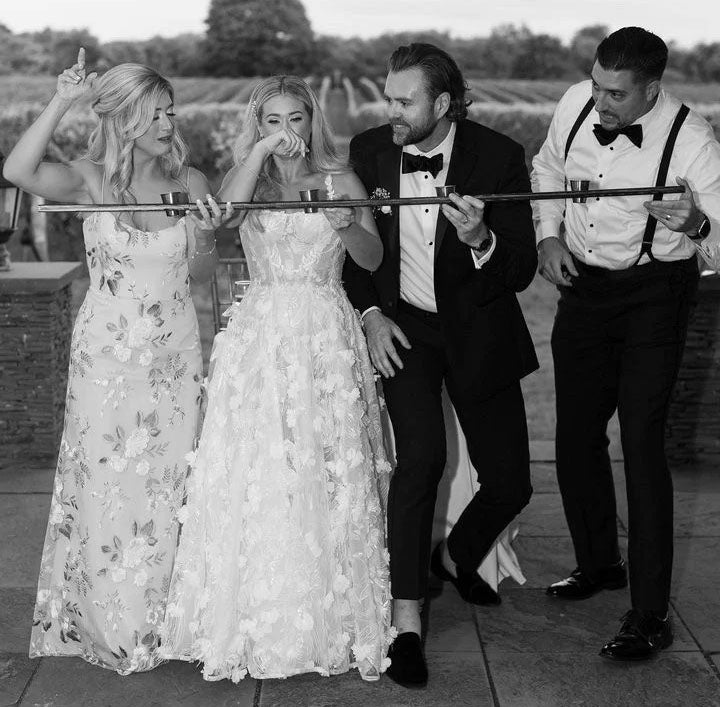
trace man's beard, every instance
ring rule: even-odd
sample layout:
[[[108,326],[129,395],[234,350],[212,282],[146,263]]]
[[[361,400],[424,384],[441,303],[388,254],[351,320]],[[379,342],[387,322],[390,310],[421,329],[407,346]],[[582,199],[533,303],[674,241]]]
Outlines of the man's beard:
[[[431,116],[427,121],[419,125],[410,125],[406,122],[398,121],[389,123],[393,129],[392,138],[394,143],[401,146],[403,145],[416,144],[424,140],[431,135],[439,121],[434,120]],[[397,125],[404,129],[400,134],[394,128]]]

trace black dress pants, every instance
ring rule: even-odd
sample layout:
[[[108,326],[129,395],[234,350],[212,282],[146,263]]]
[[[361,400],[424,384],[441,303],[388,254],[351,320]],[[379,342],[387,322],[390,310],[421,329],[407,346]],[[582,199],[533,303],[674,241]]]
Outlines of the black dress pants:
[[[697,261],[693,259],[669,263],[653,262],[619,272],[577,264],[579,275],[570,287],[562,287],[552,336],[557,408],[556,451],[558,481],[579,567],[588,577],[619,560],[615,494],[608,450],[607,423],[618,409],[625,470],[629,519],[627,539],[632,608],[666,612],[669,599],[673,550],[673,489],[664,449],[665,426],[671,393],[678,374],[690,312],[696,296],[698,279]]]
[[[388,514],[389,547],[392,594],[395,599],[420,599],[426,595],[433,519],[438,485],[446,463],[446,438],[441,399],[442,384],[444,380],[466,439],[470,459],[478,473],[480,488],[461,515],[448,538],[448,547],[453,561],[470,572],[478,567],[499,535],[528,502],[531,495],[527,426],[523,398],[518,382],[489,398],[479,398],[470,394],[448,364],[439,317],[402,302],[396,321],[411,342],[412,350],[397,347],[404,365],[393,378],[384,380],[383,387],[395,437],[397,465],[391,481]]]

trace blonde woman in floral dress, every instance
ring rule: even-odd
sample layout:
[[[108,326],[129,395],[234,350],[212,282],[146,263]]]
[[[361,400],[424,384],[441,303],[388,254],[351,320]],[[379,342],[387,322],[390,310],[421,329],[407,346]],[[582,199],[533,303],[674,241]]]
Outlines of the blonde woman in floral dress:
[[[158,665],[158,628],[163,618],[178,533],[177,513],[183,498],[187,461],[196,433],[202,366],[197,323],[189,292],[188,278],[208,279],[216,262],[213,233],[223,216],[213,201],[210,210],[176,220],[160,212],[117,215],[95,211],[83,222],[90,286],[75,325],[72,339],[65,421],[43,554],[29,656],[74,655],[122,674],[150,669]],[[163,192],[183,190],[198,198],[209,191],[205,176],[185,165],[187,150],[174,126],[173,92],[169,83],[150,68],[132,64],[116,66],[99,79],[85,73],[83,49],[76,65],[59,75],[56,95],[6,159],[5,176],[27,191],[57,201],[74,203],[157,202]],[[87,157],[67,165],[42,162],[49,138],[69,107],[93,89],[99,125],[91,138]]]
[[[216,355],[202,435],[188,485],[188,497],[162,637],[167,657],[202,662],[205,679],[278,678],[308,672],[331,675],[357,668],[365,680],[376,680],[386,668],[390,631],[390,595],[384,517],[390,467],[383,451],[379,405],[361,324],[343,290],[340,277],[346,251],[362,268],[376,269],[383,253],[370,210],[322,209],[316,213],[297,211],[248,211],[239,230],[252,282],[242,302],[235,308]],[[221,195],[234,201],[298,200],[298,189],[317,188],[321,199],[332,199],[335,193],[363,198],[366,194],[356,175],[339,161],[315,96],[304,81],[294,77],[270,77],[253,91],[236,152],[236,166],[226,177]]]

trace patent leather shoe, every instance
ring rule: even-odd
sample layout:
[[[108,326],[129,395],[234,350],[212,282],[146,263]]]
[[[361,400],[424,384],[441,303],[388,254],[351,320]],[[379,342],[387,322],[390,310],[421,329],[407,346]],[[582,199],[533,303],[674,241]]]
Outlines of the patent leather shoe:
[[[389,649],[388,656],[391,660],[391,664],[387,669],[386,673],[393,681],[406,688],[419,689],[427,686],[428,676],[428,671],[422,648],[421,637],[415,632],[404,632],[397,635]]]
[[[655,612],[632,609],[624,615],[619,633],[600,650],[600,655],[605,658],[617,661],[640,661],[649,659],[656,655],[658,651],[670,646],[673,641],[673,633],[670,619],[666,614],[664,618]]]
[[[498,593],[476,572],[467,572],[455,564],[455,571],[457,576],[453,576],[451,572],[444,566],[442,559],[442,542],[435,547],[431,556],[430,568],[434,575],[442,580],[451,582],[456,588],[461,597],[467,602],[477,605],[501,605],[501,599]]]
[[[592,579],[579,568],[575,569],[568,578],[550,585],[546,590],[546,594],[562,599],[579,600],[588,598],[605,589],[610,590],[616,590],[626,587],[628,583],[625,562],[621,560],[616,564],[598,571]]]

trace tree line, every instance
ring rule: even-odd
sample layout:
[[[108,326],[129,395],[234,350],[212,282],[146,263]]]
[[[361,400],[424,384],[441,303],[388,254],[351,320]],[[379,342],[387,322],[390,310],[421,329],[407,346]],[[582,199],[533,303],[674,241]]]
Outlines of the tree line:
[[[101,42],[86,29],[60,30],[45,29],[39,32],[15,33],[0,23],[0,73],[56,74],[74,62],[79,44],[85,46],[88,63],[101,70],[128,61],[149,64],[168,76],[195,76],[236,77],[288,73],[303,75],[340,73],[354,80],[360,76],[379,77],[385,74],[387,57],[396,46],[414,41],[428,41],[443,47],[454,56],[465,73],[477,77],[498,78],[575,80],[586,76],[591,67],[596,45],[610,31],[604,24],[582,27],[567,44],[549,34],[534,34],[526,26],[503,25],[493,29],[489,36],[460,39],[437,31],[387,33],[371,38],[345,38],[314,34],[301,0],[211,0],[204,34],[182,34],[170,37],[154,37],[148,40]],[[709,82],[720,81],[720,41],[682,49],[671,44],[667,79],[674,81]]]

